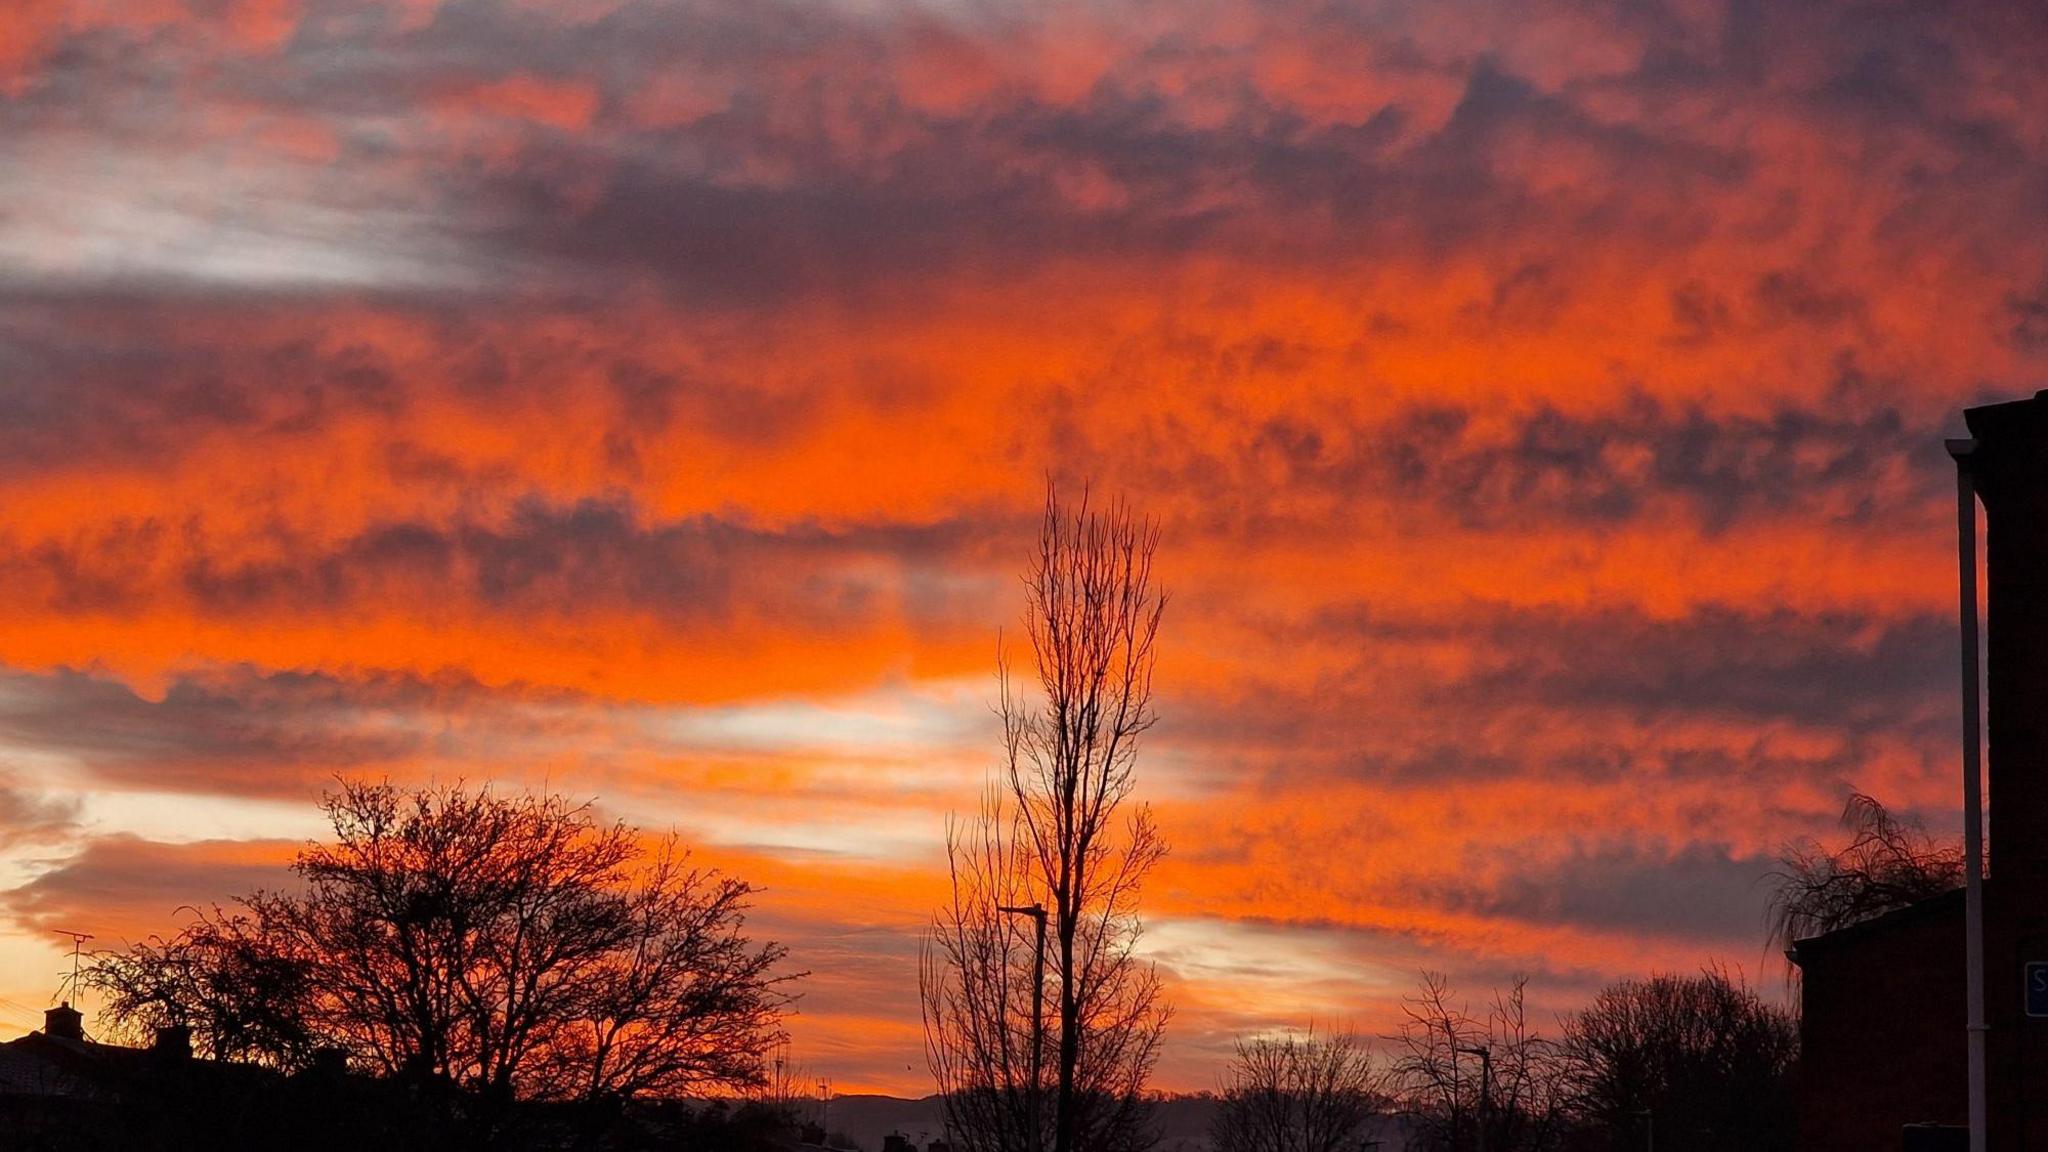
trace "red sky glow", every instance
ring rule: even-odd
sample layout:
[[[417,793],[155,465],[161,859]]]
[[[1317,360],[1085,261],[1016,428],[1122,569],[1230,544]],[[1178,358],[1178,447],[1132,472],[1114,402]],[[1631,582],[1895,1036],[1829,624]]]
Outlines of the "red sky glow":
[[[1828,831],[1851,788],[1953,826],[1952,481],[1940,443],[1965,405],[2048,385],[2048,19],[2017,4],[1315,0],[748,0],[29,0],[0,17],[0,976],[0,1036],[37,1026],[72,927],[114,944],[175,926],[177,908],[275,882],[336,775],[553,786],[697,848],[764,888],[750,923],[809,970],[791,1051],[838,1089],[928,1093],[914,982],[919,932],[942,896],[946,815],[971,809],[998,749],[993,655],[1018,616],[1045,478],[1123,495],[1162,525],[1160,705],[1139,778],[1174,851],[1146,888],[1147,943],[1176,1004],[1158,1084],[1211,1088],[1233,1034],[1317,1020],[1386,1031],[1420,969],[1444,970],[1476,1000],[1517,972],[1547,1014],[1617,977],[1725,961],[1775,988],[1761,882],[1786,840]]]

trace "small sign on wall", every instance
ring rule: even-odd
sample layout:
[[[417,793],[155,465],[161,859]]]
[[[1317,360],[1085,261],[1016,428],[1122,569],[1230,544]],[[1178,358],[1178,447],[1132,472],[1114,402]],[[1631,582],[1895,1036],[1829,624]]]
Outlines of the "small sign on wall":
[[[2024,981],[2025,1013],[2029,1018],[2048,1018],[2048,961],[2029,961],[2024,964]]]

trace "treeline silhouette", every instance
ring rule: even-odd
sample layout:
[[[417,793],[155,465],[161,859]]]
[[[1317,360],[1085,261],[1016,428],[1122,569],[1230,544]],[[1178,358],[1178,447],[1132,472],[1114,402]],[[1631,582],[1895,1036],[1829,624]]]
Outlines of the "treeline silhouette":
[[[107,1063],[101,1078],[118,1108],[65,1107],[15,1125],[47,1148],[674,1148],[740,1152],[853,1142],[829,1139],[769,1062],[791,1001],[783,947],[746,938],[746,883],[690,866],[683,850],[555,797],[349,783],[323,801],[335,840],[304,849],[293,866],[300,886],[197,912],[177,934],[94,956],[83,980],[104,997],[100,1019],[135,1058]],[[1375,1041],[1339,1032],[1244,1038],[1218,1095],[1215,1152],[1347,1152],[1375,1141],[1432,1152],[1518,1152],[1791,1147],[1796,1021],[1721,968],[1618,982],[1544,1034],[1531,1019],[1521,979],[1473,1008],[1441,974],[1424,974],[1396,1031]],[[1949,858],[1939,847],[1902,854],[1882,844],[1920,845],[1910,828],[1864,797],[1849,806],[1849,844],[1830,852],[1807,843],[1785,853],[1832,903],[1866,916],[1946,875]],[[958,1095],[947,1101],[949,1135],[982,1110]],[[1154,1138],[1140,1118],[1117,1142],[1142,1148]],[[1860,872],[1884,891],[1843,902]],[[1011,996],[1012,1025],[1030,1028],[1029,999]],[[954,1087],[956,1095],[999,1090],[986,1081]],[[1919,858],[1934,880],[1902,875]],[[1007,1133],[1022,1148],[1035,1133]]]
[[[1353,1033],[1301,1034],[1240,1040],[1225,1079],[1211,1141],[1215,1152],[1342,1152],[1381,1144],[1429,1152],[1601,1152],[1649,1148],[1693,1152],[1715,1149],[1787,1150],[1793,1146],[1793,1075],[1797,1051],[1797,1026],[1790,1012],[1763,1000],[1721,968],[1687,976],[1658,976],[1612,984],[1586,1007],[1563,1017],[1556,1036],[1544,1036],[1529,1019],[1519,979],[1476,1013],[1457,997],[1443,975],[1427,972],[1406,1004],[1406,1021],[1380,1048]]]
[[[1723,967],[1711,966],[1694,975],[1658,975],[1615,983],[1560,1020],[1555,1035],[1543,1035],[1528,1019],[1525,981],[1518,979],[1475,1013],[1456,996],[1442,973],[1425,973],[1406,1005],[1406,1019],[1380,1050],[1356,1035],[1314,1033],[1240,1040],[1226,1079],[1211,1139],[1215,1152],[1338,1152],[1382,1141],[1423,1152],[1552,1152],[1771,1150],[1795,1147],[1798,1023],[1793,1011],[1766,1001]],[[1782,946],[1866,921],[1962,886],[1964,865],[1960,846],[1938,839],[1860,791],[1851,795],[1840,818],[1846,839],[1832,847],[1810,839],[1785,845],[1773,874],[1768,924],[1772,943]]]

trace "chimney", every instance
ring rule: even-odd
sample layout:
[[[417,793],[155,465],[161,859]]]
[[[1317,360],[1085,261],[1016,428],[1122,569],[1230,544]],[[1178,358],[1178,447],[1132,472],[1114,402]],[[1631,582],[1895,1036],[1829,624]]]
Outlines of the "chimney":
[[[188,1059],[192,1055],[191,1029],[187,1024],[161,1026],[156,1029],[151,1051],[159,1057],[175,1060]]]
[[[1964,413],[1977,445],[1969,466],[1986,513],[1988,748],[1990,874],[2007,893],[2033,891],[2048,880],[2048,389],[2032,399],[1977,407]]]
[[[82,1026],[82,1014],[65,1001],[55,1008],[46,1009],[43,1033],[48,1037],[82,1041],[84,1037]]]
[[[346,1077],[348,1069],[348,1054],[345,1049],[333,1046],[321,1046],[313,1050],[305,1072],[307,1076],[324,1083],[338,1083]]]

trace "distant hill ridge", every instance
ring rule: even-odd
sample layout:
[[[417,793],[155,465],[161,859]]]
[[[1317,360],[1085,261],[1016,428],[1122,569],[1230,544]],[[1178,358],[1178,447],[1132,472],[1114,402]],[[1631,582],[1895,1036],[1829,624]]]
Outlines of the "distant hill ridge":
[[[830,1104],[829,1129],[854,1138],[862,1152],[880,1152],[884,1138],[892,1133],[903,1135],[920,1148],[942,1137],[944,1127],[939,1096],[933,1095],[913,1099],[871,1094],[835,1095]],[[1162,1136],[1156,1152],[1208,1152],[1208,1135],[1219,1104],[1214,1096],[1184,1095],[1164,1097],[1155,1104],[1154,1121]],[[1394,1118],[1382,1132],[1371,1133],[1379,1138],[1381,1152],[1401,1152],[1405,1144],[1401,1134],[1406,1125]]]
[[[880,1152],[884,1136],[898,1132],[920,1147],[942,1137],[944,1127],[939,1096],[932,1095],[912,1100],[884,1095],[850,1094],[835,1096],[830,1102],[829,1129],[851,1136],[864,1152]],[[1217,1106],[1215,1099],[1201,1096],[1166,1097],[1155,1106],[1154,1120],[1163,1135],[1157,1152],[1206,1152],[1208,1131]]]

